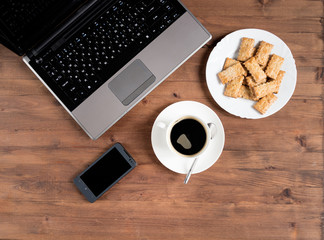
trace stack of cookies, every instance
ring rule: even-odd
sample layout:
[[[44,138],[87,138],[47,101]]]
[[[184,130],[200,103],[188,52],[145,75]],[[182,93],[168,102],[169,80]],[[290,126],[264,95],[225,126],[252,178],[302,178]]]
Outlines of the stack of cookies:
[[[238,55],[237,60],[230,58],[226,58],[223,69],[223,71],[219,72],[218,76],[222,83],[226,85],[224,95],[235,98],[241,97],[247,99],[257,101],[257,103],[253,107],[263,115],[277,99],[276,93],[278,93],[280,85],[283,79],[285,72],[280,69],[285,59],[275,54],[270,55],[274,46],[262,40],[256,49],[254,39],[244,37],[242,38]]]

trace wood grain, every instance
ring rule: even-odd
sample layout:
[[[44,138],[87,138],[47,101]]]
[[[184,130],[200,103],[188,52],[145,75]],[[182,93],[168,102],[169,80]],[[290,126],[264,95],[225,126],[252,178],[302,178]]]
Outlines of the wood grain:
[[[323,179],[324,174],[323,143],[324,50],[323,33],[323,1],[315,0],[242,0],[183,0],[183,2],[211,33],[213,38],[164,82],[119,121],[97,141],[91,141],[70,116],[18,57],[0,45],[0,239],[193,239],[277,239],[319,240],[324,238]],[[272,116],[258,120],[241,119],[227,113],[216,104],[209,93],[205,80],[205,67],[209,54],[218,41],[231,32],[243,28],[261,28],[276,34],[290,47],[296,61],[298,76],[296,89],[291,99],[284,108]],[[154,155],[150,138],[152,126],[156,117],[167,105],[184,100],[194,100],[205,104],[214,110],[221,119],[225,129],[226,139],[224,151],[218,161],[210,169],[192,177],[188,185],[183,184],[184,176],[170,171],[163,166]],[[115,142],[121,142],[137,161],[138,165],[134,170],[94,204],[89,204],[72,183],[73,178],[98,157]]]

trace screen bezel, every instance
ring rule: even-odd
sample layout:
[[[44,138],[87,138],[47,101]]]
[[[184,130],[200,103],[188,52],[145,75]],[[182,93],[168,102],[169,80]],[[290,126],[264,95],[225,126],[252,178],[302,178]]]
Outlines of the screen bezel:
[[[119,181],[133,169],[135,168],[136,164],[135,160],[129,154],[120,143],[116,143],[87,168],[74,179],[74,183],[87,199],[89,201],[92,203],[102,196],[106,191],[107,191]],[[97,197],[82,179],[81,176],[94,166],[98,162],[108,154],[112,149],[116,149],[123,158],[130,166],[130,168],[122,174],[111,184],[104,189]]]
[[[39,43],[44,41],[52,34],[56,31],[75,13],[80,9],[89,5],[92,0],[71,0],[69,1],[63,1],[59,3],[61,5],[53,5],[53,8],[48,8],[37,14],[34,20],[28,24],[22,29],[18,33],[13,32],[12,28],[7,25],[9,24],[0,19],[0,25],[2,37],[2,40],[5,39],[2,43],[7,47],[20,56],[24,55],[29,50],[34,46]]]

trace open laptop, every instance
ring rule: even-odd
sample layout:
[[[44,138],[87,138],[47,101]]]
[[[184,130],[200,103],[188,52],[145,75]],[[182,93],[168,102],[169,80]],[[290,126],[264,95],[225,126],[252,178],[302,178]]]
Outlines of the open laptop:
[[[157,86],[211,38],[210,34],[184,6],[176,0],[40,0],[1,0],[0,7],[0,39],[1,43],[16,53],[23,56],[23,60],[81,127],[92,139],[96,139],[100,136]]]

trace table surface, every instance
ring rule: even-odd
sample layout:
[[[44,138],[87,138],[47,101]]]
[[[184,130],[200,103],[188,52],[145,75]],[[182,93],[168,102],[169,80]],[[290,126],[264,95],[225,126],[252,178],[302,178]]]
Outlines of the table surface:
[[[323,182],[323,99],[324,94],[323,29],[323,1],[295,0],[278,1],[264,0],[183,0],[183,2],[212,34],[212,39],[149,95],[138,104],[97,141],[91,141],[17,55],[0,46],[0,233],[0,239],[211,239],[324,239]],[[259,28],[273,33],[285,41],[290,48],[296,61],[298,76],[297,85],[293,96],[284,108],[272,116],[258,120],[242,119],[228,114],[215,103],[208,90],[205,78],[205,67],[209,54],[218,41],[231,32],[246,28]],[[224,150],[218,161],[209,169],[192,177],[188,185],[183,185],[184,175],[171,172],[159,162],[152,149],[150,137],[153,122],[160,112],[169,105],[182,100],[193,100],[205,104],[215,111],[224,125],[226,140]],[[72,183],[73,178],[116,142],[121,142],[137,161],[138,165],[135,169],[94,204],[88,203]]]

